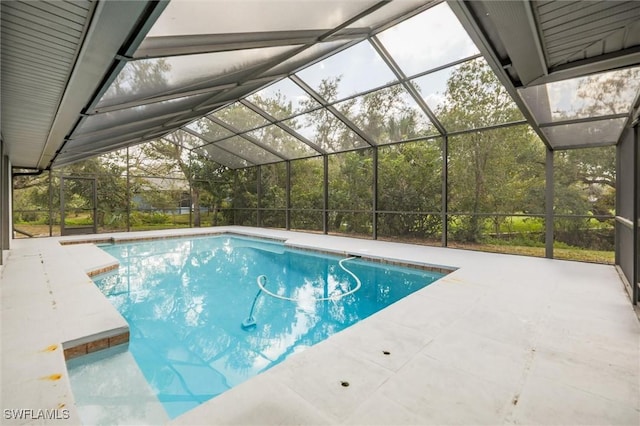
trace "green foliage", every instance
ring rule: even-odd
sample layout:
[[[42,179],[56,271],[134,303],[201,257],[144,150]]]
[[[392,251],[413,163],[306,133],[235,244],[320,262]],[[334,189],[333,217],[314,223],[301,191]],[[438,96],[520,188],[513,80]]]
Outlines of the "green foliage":
[[[286,208],[286,165],[283,163],[277,163],[275,164],[261,166],[260,183],[262,191],[261,196],[261,208]]]
[[[479,130],[447,136],[448,156],[443,160],[444,138],[433,138],[434,129],[401,85],[396,85],[333,104],[335,109],[358,127],[377,147],[378,194],[373,194],[374,166],[377,152],[326,108],[316,109],[316,100],[303,100],[298,111],[282,92],[268,97],[254,94],[251,101],[278,119],[311,110],[285,122],[327,152],[328,176],[321,157],[307,158],[316,153],[277,126],[269,124],[240,103],[215,113],[218,118],[240,129],[256,128],[252,133],[261,143],[291,158],[290,206],[287,202],[287,164],[281,163],[232,170],[208,158],[207,147],[201,148],[202,140],[185,131],[175,132],[160,140],[130,148],[128,157],[122,151],[74,164],[53,175],[51,195],[47,175],[22,177],[14,181],[15,223],[47,225],[49,196],[56,212],[60,207],[60,175],[96,177],[98,197],[98,222],[102,229],[124,229],[129,209],[131,229],[157,229],[168,227],[233,224],[284,228],[287,207],[290,207],[291,228],[315,231],[323,230],[325,201],[324,182],[328,182],[328,224],[330,232],[372,236],[374,199],[377,203],[378,236],[385,238],[439,245],[443,231],[443,169],[446,163],[448,174],[448,238],[452,245],[512,252],[543,253],[545,200],[545,146],[528,125],[514,125],[491,130]],[[613,248],[613,223],[608,217],[615,213],[615,147],[555,152],[555,242],[559,250],[595,249],[584,258],[599,258],[601,252]],[[448,132],[474,129],[521,120],[522,115],[484,60],[478,59],[459,64],[451,74],[434,114]],[[131,75],[124,74],[113,88],[124,96],[136,89],[152,91],[167,84],[168,64],[137,61]],[[614,113],[618,107],[605,96],[589,101],[592,86],[599,83],[618,95],[626,90],[620,79],[604,81],[586,78],[575,94],[584,100],[573,114]],[[70,181],[66,203],[69,208],[81,209],[91,205],[90,189],[80,181]],[[210,120],[200,120],[189,127],[211,142],[231,136],[231,132]],[[341,78],[322,80],[317,93],[329,103],[337,101]],[[249,160],[266,155],[261,147],[249,147],[241,155]],[[229,158],[241,165],[245,161],[230,154]],[[568,219],[567,215],[580,215],[585,217]],[[179,208],[192,208],[190,215]],[[70,220],[88,220],[85,215]]]
[[[164,224],[168,222],[169,220],[169,215],[159,212],[153,212],[145,215],[145,217],[142,221],[143,223],[148,224]]]
[[[540,213],[544,211],[544,169],[545,149],[543,144],[527,126],[516,126],[463,134],[449,139],[449,211],[461,213]],[[440,107],[438,114],[446,128],[458,129],[477,128],[517,120],[522,116],[506,91],[484,61],[474,60],[461,65],[451,76],[447,84],[446,103]],[[477,242],[481,239],[483,220],[477,215],[461,216],[452,236],[458,241]],[[500,216],[494,216],[494,229],[499,229],[502,220]]]
[[[438,239],[442,231],[441,218],[439,214],[424,214],[440,212],[442,207],[441,199],[442,183],[442,153],[440,140],[433,140],[406,143],[379,148],[378,177],[379,193],[378,202],[379,210],[398,213],[379,215],[379,234],[387,236],[411,236],[429,239]]]

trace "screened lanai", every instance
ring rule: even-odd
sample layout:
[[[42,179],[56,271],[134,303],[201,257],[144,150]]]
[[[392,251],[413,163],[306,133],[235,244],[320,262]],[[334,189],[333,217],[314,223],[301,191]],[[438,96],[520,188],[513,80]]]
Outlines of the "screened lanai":
[[[640,1],[590,0],[0,0],[0,400],[5,424],[492,424],[638,424],[640,419],[639,311],[640,229]],[[391,272],[434,273],[434,280],[419,289]],[[364,307],[367,316],[355,318],[351,307]],[[379,311],[372,308],[381,301],[394,301]],[[416,291],[394,299],[407,285]]]
[[[14,187],[14,227],[31,234],[24,224],[29,213],[55,234],[65,208],[90,212],[94,231],[133,230],[138,224],[186,213],[187,223],[168,220],[166,226],[244,225],[302,230],[455,247],[620,264],[629,282],[638,282],[637,130],[640,77],[640,7],[636,2],[482,1],[176,1],[151,2],[41,2],[3,2],[2,139],[18,180],[42,179],[36,195],[29,182]],[[96,179],[68,181],[68,195],[62,180],[70,177]],[[98,157],[101,165],[83,166]]]

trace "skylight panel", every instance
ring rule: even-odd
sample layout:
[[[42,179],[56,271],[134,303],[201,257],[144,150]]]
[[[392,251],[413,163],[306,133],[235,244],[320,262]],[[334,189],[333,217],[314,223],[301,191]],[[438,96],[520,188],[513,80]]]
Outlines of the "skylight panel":
[[[289,159],[304,158],[318,153],[308,145],[286,132],[276,125],[273,125],[247,132],[247,134],[279,153],[284,157]]]
[[[437,133],[425,113],[401,85],[396,85],[336,104],[335,107],[378,144],[384,144],[431,135]]]
[[[201,146],[207,143],[204,139],[185,131],[180,129],[176,130],[176,131],[164,136],[164,139],[175,144],[189,149],[193,149]]]
[[[234,103],[234,104],[214,112],[211,116],[215,117],[234,127],[236,129],[240,131],[246,131],[270,124],[270,122],[250,109],[239,103]]]
[[[325,55],[335,50],[340,50],[341,47],[353,41],[351,40],[340,40],[336,41],[329,41],[316,43],[270,69],[263,74],[270,75],[289,74],[295,71],[299,68],[303,67]]]
[[[238,0],[171,0],[148,34],[148,37],[205,34],[309,30],[332,29],[377,3],[377,1],[327,0],[282,0],[276,1]]]
[[[144,99],[169,93],[199,89],[215,86],[217,78],[249,69],[272,59],[285,52],[295,48],[290,46],[285,46],[220,52],[136,60],[127,63],[98,103],[98,108],[136,100]]]
[[[340,100],[352,95],[360,93],[386,84],[395,81],[395,76],[374,49],[369,42],[365,41],[355,45],[317,63],[297,73],[299,77],[315,90],[329,102]]]
[[[232,153],[236,153],[240,156],[247,159],[255,164],[263,164],[282,161],[282,159],[268,151],[239,136],[234,136],[234,137],[224,140],[215,144],[216,146],[221,147]]]
[[[246,99],[258,106],[277,119],[284,119],[296,114],[319,108],[322,106],[313,99],[313,98],[288,78],[286,78],[255,93]]]
[[[400,1],[393,1],[388,3],[384,6],[358,20],[347,27],[350,29],[362,28],[373,29],[396,17],[407,13],[427,3],[435,2],[433,0],[404,0]]]
[[[188,129],[197,133],[202,136],[202,138],[209,142],[213,142],[233,135],[233,133],[222,126],[212,121],[205,117],[204,117],[185,126]]]
[[[477,54],[478,50],[446,3],[441,3],[379,34],[378,37],[389,53],[407,76],[410,76]]]
[[[120,126],[129,123],[138,122],[163,116],[167,116],[176,115],[184,111],[188,111],[193,107],[211,96],[210,94],[201,94],[173,99],[119,110],[92,115],[85,119],[79,127],[74,133],[74,135],[80,135],[92,132]]]
[[[343,123],[327,110],[324,109],[298,116],[283,122],[283,123],[303,136],[327,152],[338,152],[367,147],[370,145],[352,131]]]
[[[504,87],[499,81],[484,59],[479,58],[414,79],[410,83],[414,85],[436,117],[448,131],[454,131],[485,127],[524,119],[520,111]]]
[[[586,122],[567,124],[562,124],[545,127],[541,127],[542,132],[547,136],[551,145],[556,149],[567,148],[590,145],[615,144],[617,141],[625,125],[627,118],[617,118],[615,119],[597,120]]]
[[[540,123],[546,123],[585,118],[629,113],[634,99],[640,89],[640,67],[618,70],[530,87],[519,90],[520,94]]]
[[[252,164],[238,156],[228,152],[213,144],[210,144],[194,150],[194,152],[204,156],[209,159],[223,165],[233,169],[246,167]]]
[[[437,72],[428,74],[418,78],[411,80],[411,84],[415,87],[429,107],[437,116],[440,111],[444,109],[448,102],[447,99],[447,84],[454,74],[459,68],[459,66],[454,66]]]

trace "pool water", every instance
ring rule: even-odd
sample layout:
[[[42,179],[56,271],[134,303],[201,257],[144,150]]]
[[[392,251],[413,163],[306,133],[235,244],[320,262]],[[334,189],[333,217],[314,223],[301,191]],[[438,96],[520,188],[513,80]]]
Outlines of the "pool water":
[[[362,286],[350,295],[342,296],[355,288],[357,283],[353,276],[337,263],[344,258],[287,248],[283,243],[229,236],[217,236],[202,238],[161,240],[100,246],[120,261],[120,270],[93,278],[96,284],[129,323],[131,333],[129,350],[153,392],[171,419],[283,361],[288,357],[363,319],[440,278],[443,274],[370,262],[355,258],[343,261],[342,265],[361,281]],[[73,385],[74,370],[79,371],[88,364],[81,359],[69,365]],[[259,290],[257,278],[264,274],[263,286],[279,298]]]

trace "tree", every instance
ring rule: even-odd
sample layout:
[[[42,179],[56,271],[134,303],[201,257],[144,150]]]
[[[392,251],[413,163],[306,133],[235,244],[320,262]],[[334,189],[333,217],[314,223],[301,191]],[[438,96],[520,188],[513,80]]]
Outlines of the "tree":
[[[432,215],[441,211],[442,175],[442,159],[441,140],[403,143],[379,148],[378,206],[381,211],[390,212],[380,214],[378,223],[380,235],[390,237],[408,237],[413,235],[423,239],[437,239],[442,229],[441,217]]]
[[[203,143],[194,136],[184,131],[179,131],[168,135],[165,139],[157,140],[142,147],[144,154],[150,161],[150,165],[145,168],[159,176],[173,176],[187,182],[193,210],[193,226],[201,227],[201,197],[204,191],[208,192],[208,202],[213,204],[214,221],[217,220],[217,211],[223,199],[228,196],[228,189],[224,188],[221,192],[216,190],[216,185],[222,180],[228,180],[229,169],[221,165],[193,152],[189,148]]]
[[[484,219],[477,213],[514,213],[541,212],[543,204],[544,148],[533,132],[526,126],[517,126],[485,131],[477,131],[449,138],[449,211],[460,213],[459,222],[454,229],[455,237],[463,241],[477,242],[481,239]],[[446,129],[473,129],[516,120],[522,116],[504,88],[484,61],[474,60],[463,64],[452,73],[447,83],[444,103],[437,108],[437,114]],[[495,232],[499,232],[503,217],[494,215],[493,224]]]
[[[329,110],[325,108],[321,108],[304,115],[305,121],[299,124],[304,127],[308,127],[314,129],[314,143],[329,152],[340,152],[361,145],[361,139],[347,127]],[[329,102],[336,99],[340,82],[340,76],[335,78],[328,78],[321,81],[318,92],[321,97]],[[313,100],[304,100],[301,105],[305,109],[313,109],[317,104]],[[298,120],[293,120],[294,126]]]
[[[261,166],[260,170],[261,200],[260,209],[262,210],[261,221],[258,225],[268,227],[278,227],[283,228],[286,226],[285,221],[285,216],[283,211],[286,207],[286,167],[285,163],[275,163]]]
[[[373,196],[372,192],[373,172],[373,158],[371,149],[366,149],[331,155],[329,159],[329,209],[333,211],[332,225],[333,231],[342,232],[366,234],[371,232],[371,216]]]

